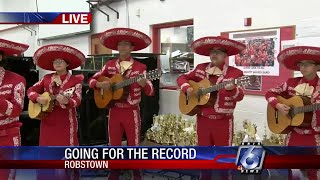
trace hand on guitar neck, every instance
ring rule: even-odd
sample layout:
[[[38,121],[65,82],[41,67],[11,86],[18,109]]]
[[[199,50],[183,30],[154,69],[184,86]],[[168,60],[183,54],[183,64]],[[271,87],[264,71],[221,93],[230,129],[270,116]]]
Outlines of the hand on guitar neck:
[[[146,78],[142,78],[137,81],[137,82],[140,86],[144,88],[146,86],[147,80]]]
[[[284,104],[278,103],[277,102],[276,107],[281,114],[285,116],[288,115],[290,108],[290,107]]]
[[[225,88],[227,91],[231,91],[236,87],[234,83],[230,83],[226,85]]]
[[[69,102],[69,100],[64,96],[60,94],[56,96],[56,100],[61,104],[68,104]]]
[[[225,89],[229,91],[233,90],[236,86],[234,83],[230,83],[226,85],[225,88]],[[194,91],[192,87],[189,87],[186,91],[186,95],[189,96],[191,96],[193,92]]]

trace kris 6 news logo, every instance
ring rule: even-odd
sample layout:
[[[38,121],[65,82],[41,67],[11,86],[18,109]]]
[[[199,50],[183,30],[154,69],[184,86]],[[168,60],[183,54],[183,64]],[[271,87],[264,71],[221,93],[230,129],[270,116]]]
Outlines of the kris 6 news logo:
[[[243,144],[239,147],[237,155],[236,164],[241,173],[252,174],[257,174],[261,173],[264,160],[265,156],[265,151],[262,146],[261,143],[257,142],[255,143],[241,143]]]

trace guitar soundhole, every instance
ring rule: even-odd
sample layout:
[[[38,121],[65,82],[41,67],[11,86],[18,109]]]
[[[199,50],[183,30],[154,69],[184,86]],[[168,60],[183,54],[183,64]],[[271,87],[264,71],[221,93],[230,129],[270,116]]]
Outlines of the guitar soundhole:
[[[114,92],[116,89],[115,85],[111,85],[111,90]]]
[[[200,99],[203,92],[202,93],[203,89],[204,88],[199,88],[197,95],[198,99],[198,102],[200,102]]]
[[[292,107],[291,107],[288,113],[288,116],[292,119],[294,116],[295,115]]]

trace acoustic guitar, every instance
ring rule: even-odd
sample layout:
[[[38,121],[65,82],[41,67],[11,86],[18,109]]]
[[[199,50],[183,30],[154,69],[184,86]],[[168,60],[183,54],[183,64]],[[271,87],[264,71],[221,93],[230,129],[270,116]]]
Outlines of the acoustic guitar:
[[[51,93],[45,92],[44,93],[39,95],[41,97],[43,97],[47,99],[47,103],[45,104],[35,103],[30,100],[29,99],[28,109],[29,118],[34,119],[42,120],[48,113],[52,112],[54,105],[54,101],[55,103],[56,96],[49,94]],[[72,97],[72,96],[75,89],[74,87],[72,88],[70,88],[64,91],[62,94],[63,95],[68,98]]]
[[[179,108],[181,113],[192,116],[198,113],[199,113],[200,107],[204,105],[209,106],[213,105],[216,98],[215,96],[210,94],[212,92],[218,91],[223,88],[225,88],[226,85],[230,83],[234,83],[236,85],[241,86],[254,82],[255,77],[253,76],[242,76],[242,77],[228,81],[225,81],[221,83],[215,85],[211,85],[210,81],[207,79],[203,79],[203,80],[199,82],[195,82],[191,80],[188,82],[193,89],[193,92],[191,96],[187,96],[184,92],[180,91],[179,102]]]
[[[109,81],[111,85],[109,89],[97,88],[94,89],[94,99],[97,107],[100,108],[105,108],[108,106],[112,105],[115,101],[123,99],[127,97],[128,93],[128,91],[124,88],[136,82],[141,78],[145,78],[152,81],[157,79],[161,77],[161,71],[156,69],[148,72],[144,74],[140,74],[137,76],[132,78],[126,79],[120,74],[115,75],[110,78],[104,76],[100,76],[97,80],[98,82]]]
[[[311,121],[312,121],[313,111],[316,111],[320,109],[320,103],[312,104],[310,98],[301,96],[294,96],[288,99],[284,98],[280,96],[276,96],[279,103],[284,104],[290,107],[291,107],[287,116],[282,115],[276,108],[274,108],[269,104],[267,108],[267,120],[269,129],[274,133],[279,134],[285,134],[289,132],[292,128],[293,127],[310,127]]]

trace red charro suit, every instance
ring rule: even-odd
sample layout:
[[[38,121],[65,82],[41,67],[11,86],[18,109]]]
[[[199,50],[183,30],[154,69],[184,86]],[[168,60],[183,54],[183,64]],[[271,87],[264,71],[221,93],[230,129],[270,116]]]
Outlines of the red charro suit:
[[[20,132],[20,128],[22,124],[19,121],[19,116],[23,109],[25,93],[25,87],[26,83],[25,79],[21,76],[13,72],[7,71],[0,67],[0,146],[20,146],[21,144]],[[0,170],[0,179],[15,179],[15,170]],[[1,158],[1,151],[0,156]]]
[[[41,94],[45,92],[55,95],[62,93],[71,88],[74,88],[73,94],[69,98],[68,96],[69,102],[67,105],[62,105],[55,101],[55,105],[52,112],[48,113],[46,117],[41,120],[40,135],[40,139],[39,146],[78,146],[78,138],[77,134],[78,130],[78,124],[76,116],[76,107],[80,105],[81,102],[82,86],[83,77],[71,75],[70,73],[61,76],[62,85],[58,86],[56,84],[53,80],[54,74],[48,74],[43,77],[43,79],[28,89],[27,94],[30,100],[36,102],[37,97]]]
[[[244,95],[243,90],[237,87],[231,91],[227,91],[226,89],[221,89],[217,94],[217,99],[216,99],[213,107],[208,107],[202,106],[199,114],[197,114],[197,126],[198,146],[232,146],[233,130],[233,112],[237,102],[242,100]],[[243,72],[240,70],[230,66],[222,65],[218,68],[222,69],[222,75],[218,76],[214,75],[209,75],[205,70],[211,67],[211,63],[204,63],[196,66],[196,68],[189,72],[185,74],[180,76],[177,80],[178,85],[180,86],[182,91],[185,92],[190,86],[188,83],[189,80],[194,80],[192,81],[198,82],[204,79],[209,79],[212,84],[216,84],[243,76]],[[211,179],[211,171],[201,171],[200,179],[206,180],[207,179]],[[231,178],[230,174],[219,173],[222,177],[224,179],[228,177]]]
[[[121,146],[123,134],[125,132],[128,140],[127,145],[130,146],[137,146],[140,144],[140,140],[141,120],[140,115],[139,104],[141,100],[141,86],[137,83],[132,83],[128,88],[129,94],[127,98],[119,101],[115,103],[114,107],[110,108],[109,113],[108,131],[109,135],[109,142],[111,146]],[[89,84],[90,88],[96,88],[97,79],[101,76],[103,76],[111,78],[113,75],[121,73],[120,60],[118,59],[114,59],[108,61],[101,71],[97,73],[89,80]],[[145,65],[133,60],[131,57],[126,60],[133,62],[131,69],[127,70],[124,74],[125,77],[128,78],[136,77],[137,75],[145,73],[147,69]],[[152,96],[154,93],[153,84],[148,80],[145,87],[143,89],[147,96]],[[119,171],[112,171],[108,179],[119,179]],[[141,179],[141,175],[136,171],[134,171],[134,179]]]
[[[197,116],[197,123],[198,145],[203,146],[210,146],[214,145],[219,146],[228,146],[232,145],[233,129],[233,112],[237,102],[243,99],[244,94],[242,89],[237,86],[234,90],[230,91],[223,89],[219,90],[215,103],[213,107],[201,107],[201,112]],[[177,80],[178,85],[180,86],[182,91],[185,92],[190,86],[188,83],[189,79],[198,82],[204,79],[209,79],[212,84],[216,84],[236,78],[243,76],[243,72],[233,67],[225,65],[221,66],[223,74],[220,76],[210,75],[206,73],[206,69],[211,67],[211,63],[205,63],[197,65],[195,69],[185,74],[180,76]]]
[[[128,139],[128,146],[138,146],[140,143],[140,126],[141,122],[139,108],[139,104],[141,100],[141,86],[137,83],[133,83],[128,87],[129,93],[127,98],[123,100],[119,101],[115,103],[114,107],[110,108],[109,117],[109,142],[111,146],[120,146],[122,140],[124,130]],[[116,74],[120,74],[120,70],[119,59],[115,59],[107,62],[100,72],[96,73],[89,81],[90,88],[95,88],[97,82],[96,78],[97,79],[101,76],[111,77]],[[125,74],[125,78],[131,78],[146,72],[146,67],[145,65],[133,60],[132,58],[127,59],[133,63],[131,69],[127,70]],[[148,80],[146,85],[143,89],[146,95],[151,96],[154,94],[152,83]]]
[[[298,85],[304,83],[308,83],[309,85],[314,87],[314,91],[311,98],[311,103],[320,103],[320,96],[319,92],[320,88],[320,80],[318,76],[314,80],[308,81],[304,78],[300,77],[296,78],[291,78],[286,82],[276,87],[271,89],[267,92],[265,96],[268,102],[275,108],[278,102],[276,98],[279,95],[285,98],[289,98],[296,95],[296,91],[293,89]],[[297,127],[293,128],[291,132],[289,132],[286,138],[286,145],[291,146],[320,146],[320,111],[314,112],[312,122],[310,127],[303,128]],[[320,171],[312,170],[308,170],[308,176],[310,180],[316,179],[320,179]]]

